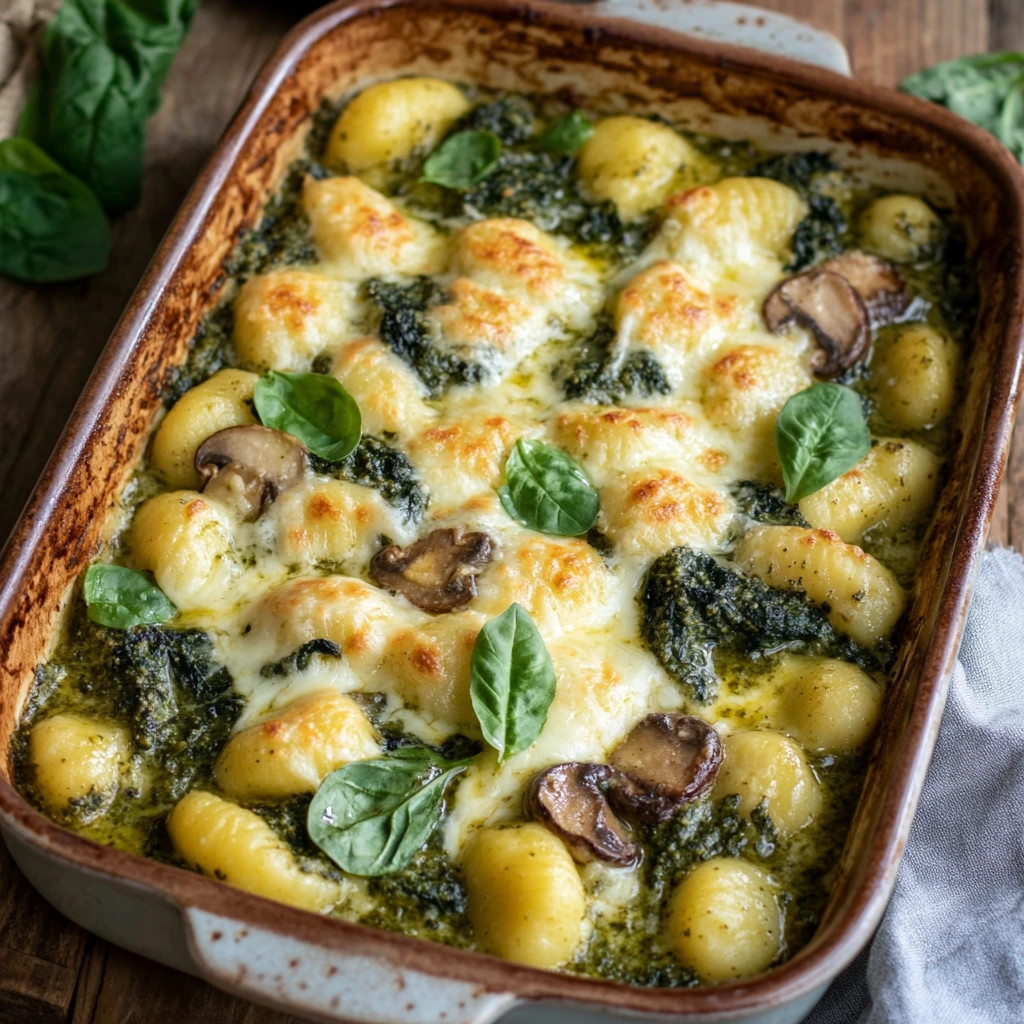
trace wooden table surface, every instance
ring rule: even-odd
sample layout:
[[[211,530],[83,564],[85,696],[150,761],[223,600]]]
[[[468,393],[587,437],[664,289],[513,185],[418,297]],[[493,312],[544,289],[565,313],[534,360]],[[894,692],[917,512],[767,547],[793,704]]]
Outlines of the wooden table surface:
[[[0,279],[0,479],[3,483],[0,538],[7,536],[120,313],[179,204],[265,57],[303,8],[283,0],[206,0],[168,79],[162,108],[150,124],[142,203],[116,222],[114,258],[108,270],[89,281],[61,286],[27,287]],[[0,843],[0,1023],[159,1024],[285,1024],[293,1018],[236,1000],[197,980],[139,958],[88,935],[49,907],[24,881]],[[991,50],[1024,49],[1024,2],[1020,0],[761,0],[761,6],[797,16],[834,33],[847,44],[857,78],[890,86],[918,68],[961,55]],[[991,536],[994,542],[1024,548],[1024,429],[1016,439]]]

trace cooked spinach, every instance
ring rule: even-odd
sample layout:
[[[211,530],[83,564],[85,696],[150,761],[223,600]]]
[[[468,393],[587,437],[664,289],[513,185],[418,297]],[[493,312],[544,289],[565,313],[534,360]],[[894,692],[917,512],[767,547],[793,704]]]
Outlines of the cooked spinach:
[[[45,34],[41,49],[38,76],[19,127],[19,134],[32,139],[92,189],[107,212],[116,213],[132,207],[139,200],[146,124],[159,105],[159,91],[198,7],[198,0],[64,0]]]
[[[319,638],[308,641],[280,660],[261,666],[260,675],[265,678],[272,678],[276,676],[284,676],[305,672],[317,657],[341,658],[342,650],[339,644],[332,640],[324,638]]]
[[[593,334],[581,343],[573,360],[560,368],[562,387],[568,399],[608,405],[616,404],[627,398],[669,394],[672,389],[662,367],[651,353],[645,350],[629,352],[617,367],[613,367],[611,347],[615,339],[615,329],[607,318],[600,320]]]
[[[128,725],[135,746],[156,771],[151,790],[154,802],[174,802],[197,782],[206,778],[242,707],[242,700],[229,692],[232,681],[228,671],[215,661],[211,641],[205,633],[195,629],[179,631],[148,625],[119,634],[120,638],[110,649],[107,671],[116,689],[114,716]]]
[[[355,449],[340,462],[331,462],[314,457],[311,460],[314,470],[325,475],[332,475],[349,482],[376,489],[388,503],[400,511],[406,523],[416,523],[421,519],[428,500],[412,464],[405,454],[384,441],[369,435],[364,435]]]
[[[227,364],[234,330],[234,310],[230,299],[221,302],[203,317],[193,338],[184,362],[167,370],[163,386],[164,403],[169,407],[191,389],[204,381]]]
[[[12,138],[0,142],[0,273],[25,281],[39,283],[67,281],[97,273],[107,266],[111,246],[111,234],[106,216],[95,195],[86,184],[68,173],[28,139]]]
[[[680,546],[657,558],[648,571],[638,597],[641,613],[641,637],[671,677],[695,700],[704,704],[713,699],[718,685],[713,655],[716,650],[758,658],[784,646],[876,667],[876,658],[833,628],[823,612],[804,595],[772,588],[756,577],[745,575],[706,554]]]
[[[750,171],[751,175],[771,178],[795,189],[808,204],[808,212],[798,226],[792,241],[793,257],[785,269],[796,271],[834,256],[843,250],[843,238],[847,225],[842,211],[836,200],[815,190],[815,181],[821,176],[837,171],[838,167],[827,153],[815,151],[778,155],[760,162]]]
[[[490,102],[478,105],[461,117],[453,129],[453,133],[468,131],[485,131],[493,134],[504,146],[511,146],[527,141],[534,133],[535,117],[532,105],[525,96],[504,94]]]
[[[959,116],[976,124],[995,136],[1024,164],[1024,53],[1002,52],[954,59],[920,71],[907,77],[900,85],[900,89],[912,95],[943,105]]]
[[[808,523],[796,505],[787,503],[783,491],[775,486],[748,480],[737,483],[731,489],[739,511],[748,518],[764,524],[808,527]]]
[[[372,278],[365,285],[365,294],[378,308],[380,337],[401,358],[415,370],[432,397],[439,397],[451,386],[479,383],[487,376],[483,367],[441,350],[432,342],[425,314],[429,307],[444,301],[446,293],[428,277],[421,277],[408,284],[399,284]]]

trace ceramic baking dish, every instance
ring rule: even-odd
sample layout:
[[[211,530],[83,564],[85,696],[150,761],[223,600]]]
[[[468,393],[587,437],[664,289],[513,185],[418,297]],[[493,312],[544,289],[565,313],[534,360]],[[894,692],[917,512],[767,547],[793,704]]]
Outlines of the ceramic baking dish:
[[[1020,387],[1022,348],[1024,177],[1007,152],[987,135],[937,108],[806,65],[542,0],[359,0],[327,7],[293,30],[273,56],[183,206],[105,351],[3,557],[0,580],[0,829],[20,867],[40,892],[67,916],[103,937],[253,999],[311,1018],[393,1024],[483,1024],[502,1016],[571,1020],[600,1015],[788,1024],[801,1018],[869,938],[885,907],[936,734],[973,580],[1003,469]],[[9,742],[35,667],[44,658],[68,588],[98,549],[111,502],[146,444],[167,368],[181,361],[200,316],[214,304],[223,262],[241,228],[255,223],[324,95],[337,96],[368,80],[413,71],[525,91],[566,89],[597,109],[654,109],[694,127],[786,149],[826,145],[881,185],[919,190],[959,213],[978,252],[981,312],[967,376],[954,458],[908,615],[903,646],[871,767],[824,920],[812,942],[785,965],[747,982],[696,990],[639,989],[528,968],[283,907],[199,876],[97,845],[55,825],[28,805],[10,785]]]

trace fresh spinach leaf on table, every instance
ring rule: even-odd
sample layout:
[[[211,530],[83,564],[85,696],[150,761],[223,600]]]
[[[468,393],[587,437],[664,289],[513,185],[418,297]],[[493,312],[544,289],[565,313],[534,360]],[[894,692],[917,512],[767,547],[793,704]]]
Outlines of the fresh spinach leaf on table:
[[[311,839],[343,870],[361,876],[381,876],[402,870],[425,843],[443,816],[445,790],[453,778],[465,769],[470,760],[447,762],[425,748],[401,748],[386,757],[351,762],[327,777],[313,798],[308,812],[307,827]]]
[[[0,142],[0,273],[31,282],[59,282],[84,277],[102,270],[107,265],[111,246],[111,236],[108,221],[96,197],[85,184],[66,172],[33,143],[25,139],[13,138]]]
[[[819,490],[854,466],[870,451],[871,440],[860,397],[850,388],[837,384],[819,384],[795,394],[787,401],[776,421],[776,449],[781,464],[785,486],[785,501],[791,505]]]
[[[42,40],[39,74],[19,126],[19,134],[35,141],[66,169],[90,186],[107,212],[117,213],[133,206],[139,198],[146,124],[159,105],[159,91],[198,7],[198,0],[65,0]]]
[[[955,59],[915,73],[903,81],[900,88],[909,94],[943,105],[956,114],[980,126],[998,138],[1024,164],[1024,53],[1003,52]]]

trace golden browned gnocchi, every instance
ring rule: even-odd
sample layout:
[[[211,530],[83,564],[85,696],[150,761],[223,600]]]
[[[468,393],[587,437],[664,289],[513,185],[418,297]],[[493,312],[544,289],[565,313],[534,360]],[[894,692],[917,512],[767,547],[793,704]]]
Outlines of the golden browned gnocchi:
[[[312,911],[323,911],[338,901],[342,894],[342,885],[336,880],[304,868],[282,840],[264,820],[255,813],[207,792],[192,791],[177,804],[167,818],[167,827],[176,850],[187,863],[202,873],[266,898]]]
[[[910,263],[933,256],[943,237],[943,225],[939,218],[926,202],[915,196],[903,194],[891,194],[875,200],[864,211],[858,223],[865,248],[897,263]]]
[[[70,592],[63,629],[27,700],[12,750],[17,782],[47,815],[103,844],[152,854],[274,901],[543,968],[636,985],[727,985],[775,968],[811,939],[826,905],[873,744],[885,742],[885,697],[900,661],[904,617],[956,437],[956,403],[970,328],[972,264],[957,223],[913,194],[884,194],[834,152],[767,153],[643,107],[571,109],[571,91],[530,97],[417,74],[357,89],[313,115],[303,159],[287,168],[268,214],[241,237],[221,292],[181,367],[152,381],[173,396],[134,478],[112,504],[103,553]]]
[[[671,128],[648,119],[630,116],[602,118],[580,152],[578,166],[581,179],[592,194],[600,199],[611,199],[623,220],[632,220],[664,201],[680,173],[700,163],[700,156],[694,148]]]
[[[538,967],[553,967],[568,959],[579,944],[587,902],[575,863],[561,841],[540,825],[531,823],[519,826],[481,829],[470,838],[461,862],[466,878],[469,916],[485,950],[514,961]]]
[[[28,740],[28,756],[32,771],[32,784],[51,813],[87,823],[106,811],[116,795],[122,773],[127,769],[130,753],[129,741],[124,729],[116,725],[82,715],[64,713],[46,718],[33,727]]]
[[[820,811],[822,804],[820,787],[802,749],[792,740],[776,732],[759,730],[730,733],[725,740],[725,758],[716,783],[716,793],[722,796],[739,795],[739,811],[748,815],[764,802],[765,811],[781,832],[794,832],[806,827]]]
[[[806,593],[809,598],[825,608],[832,623],[859,643],[869,647],[890,634],[902,612],[905,601],[903,590],[890,569],[855,545],[845,543],[836,532],[780,526],[760,526],[747,533],[736,548],[736,558],[743,567],[772,586]]]
[[[670,943],[682,961],[694,969],[704,982],[717,983],[750,976],[763,971],[775,960],[781,949],[783,929],[777,886],[763,869],[737,858],[716,857],[699,865],[689,873],[671,896],[667,929]]]
[[[198,488],[202,478],[194,465],[197,450],[204,440],[220,430],[255,422],[251,404],[258,375],[241,370],[223,369],[189,391],[171,408],[154,435],[151,456],[152,468],[170,488]]]
[[[428,149],[435,145],[451,125],[469,109],[469,102],[458,87],[439,79],[424,77],[412,77],[370,86],[350,101],[334,125],[327,143],[325,156],[329,163],[357,172],[374,166],[408,158],[417,149]]]
[[[871,364],[871,380],[879,412],[886,422],[900,429],[917,430],[938,426],[947,420],[952,411],[956,395],[960,358],[957,346],[951,339],[924,324],[914,324],[900,329],[881,342]]]

